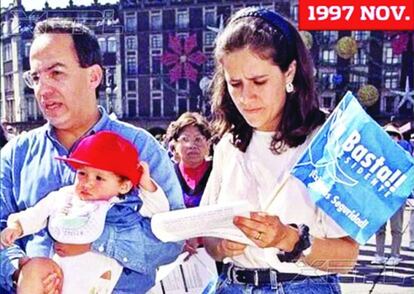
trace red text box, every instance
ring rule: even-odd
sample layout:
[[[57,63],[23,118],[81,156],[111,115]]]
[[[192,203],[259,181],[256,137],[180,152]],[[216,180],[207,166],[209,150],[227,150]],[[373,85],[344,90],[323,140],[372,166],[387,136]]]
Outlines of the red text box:
[[[299,29],[302,30],[414,30],[414,0],[327,0],[299,0]]]

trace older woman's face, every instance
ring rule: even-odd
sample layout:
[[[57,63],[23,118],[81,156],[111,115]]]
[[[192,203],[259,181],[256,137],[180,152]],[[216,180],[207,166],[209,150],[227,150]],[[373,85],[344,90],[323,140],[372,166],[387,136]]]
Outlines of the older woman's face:
[[[284,74],[277,65],[273,64],[270,60],[263,59],[248,48],[244,48],[230,53],[224,56],[221,61],[228,90],[231,97],[238,110],[250,126],[261,131],[274,131],[280,122],[286,99],[286,83],[292,82],[296,67],[294,62]]]
[[[181,132],[175,144],[175,149],[184,165],[190,167],[196,167],[201,164],[209,152],[210,142],[206,138],[199,130],[196,126],[186,126]]]

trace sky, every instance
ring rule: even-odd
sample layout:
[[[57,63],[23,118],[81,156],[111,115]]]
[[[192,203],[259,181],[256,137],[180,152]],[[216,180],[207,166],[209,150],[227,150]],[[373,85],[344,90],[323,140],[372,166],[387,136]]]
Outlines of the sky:
[[[45,4],[46,0],[22,0],[22,4],[25,8],[27,10],[40,9],[44,7],[44,2]],[[49,6],[53,8],[60,7],[62,8],[67,6],[69,2],[69,0],[48,0]],[[93,1],[94,0],[73,0],[74,5],[90,5]],[[12,0],[0,0],[1,6],[2,7],[6,7],[11,3],[14,1]],[[99,2],[103,4],[110,3],[116,3],[119,1],[117,0],[99,0]]]

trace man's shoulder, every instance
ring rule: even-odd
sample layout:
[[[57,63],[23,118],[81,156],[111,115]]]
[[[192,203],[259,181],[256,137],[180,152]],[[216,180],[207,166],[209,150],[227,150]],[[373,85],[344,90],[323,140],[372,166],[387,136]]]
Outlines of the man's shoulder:
[[[156,140],[149,132],[142,128],[120,120],[116,119],[117,120],[111,120],[109,127],[110,130],[118,133],[122,136],[134,143],[140,143],[148,141],[154,141]]]
[[[46,126],[42,126],[28,131],[24,131],[18,135],[12,138],[5,147],[8,148],[12,149],[29,148],[34,145],[36,145],[40,143],[45,141],[46,137]]]

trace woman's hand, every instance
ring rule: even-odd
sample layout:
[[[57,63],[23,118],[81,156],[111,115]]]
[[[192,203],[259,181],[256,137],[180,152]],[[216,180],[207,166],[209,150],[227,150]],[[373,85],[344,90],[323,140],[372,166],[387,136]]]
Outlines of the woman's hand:
[[[203,238],[204,246],[209,254],[217,261],[222,261],[224,258],[229,257],[237,256],[242,254],[247,246],[248,245],[232,241],[223,239],[207,237]]]
[[[250,239],[259,247],[264,248],[271,247],[275,247],[287,252],[292,251],[297,241],[299,240],[299,236],[297,230],[287,225],[283,224],[277,216],[272,216],[262,212],[251,212],[250,218],[238,216],[234,217],[234,224]]]
[[[54,244],[54,249],[55,253],[62,257],[79,255],[87,252],[90,251],[91,247],[91,243],[85,244],[67,244],[56,242]]]
[[[243,254],[244,251],[247,246],[246,244],[241,243],[234,241],[223,239],[219,242],[218,247],[218,251],[221,252],[224,257],[230,257],[237,256]]]

